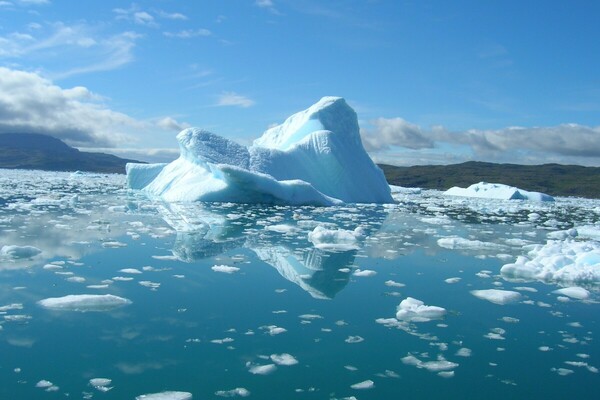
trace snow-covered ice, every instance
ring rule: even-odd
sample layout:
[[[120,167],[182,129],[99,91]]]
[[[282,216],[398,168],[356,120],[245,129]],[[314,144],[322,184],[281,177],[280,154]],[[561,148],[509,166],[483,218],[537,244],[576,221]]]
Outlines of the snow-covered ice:
[[[471,293],[476,297],[481,299],[486,300],[495,304],[503,305],[517,301],[523,296],[518,292],[506,290],[494,289],[488,289],[486,290],[472,290]]]
[[[501,269],[502,275],[508,278],[514,278],[528,280],[537,280],[549,282],[580,283],[596,284],[600,283],[600,242],[592,241],[579,241],[568,239],[563,241],[550,240],[544,245],[536,245],[525,247],[529,250],[526,256],[519,256],[515,262],[504,265]]]
[[[127,169],[129,188],[142,190],[150,196],[156,196],[168,201],[199,201],[251,203],[332,205],[344,203],[393,203],[390,188],[381,170],[374,164],[364,149],[361,141],[356,113],[341,97],[325,97],[306,110],[293,115],[282,124],[269,129],[248,148],[209,132],[195,128],[188,128],[177,134],[181,157],[167,165],[128,164]]]
[[[38,301],[39,305],[45,308],[56,310],[79,311],[83,312],[90,311],[107,311],[126,305],[131,304],[131,300],[113,295],[108,294],[104,295],[96,295],[84,294],[82,295],[71,295],[55,298],[48,298]]]
[[[584,300],[590,297],[590,293],[587,289],[579,287],[565,287],[567,288],[562,288],[554,291],[553,294],[554,293],[567,296],[571,298],[582,300]]]
[[[353,231],[341,229],[328,229],[320,224],[319,226],[315,227],[313,231],[308,233],[308,240],[317,248],[330,251],[344,251],[358,249],[359,245],[358,240],[363,234],[361,229],[357,228]]]
[[[422,322],[426,322],[431,320],[443,318],[446,313],[446,309],[436,306],[430,306],[424,305],[424,302],[410,297],[408,297],[399,304],[396,315],[396,319],[403,321]]]
[[[136,400],[190,400],[193,398],[192,393],[180,391],[163,391],[163,392],[147,394],[136,396]]]
[[[544,193],[532,192],[502,184],[481,182],[472,185],[467,188],[453,187],[444,192],[445,195],[452,196],[470,197],[481,198],[507,200],[520,200],[543,201],[555,201],[553,197]]]

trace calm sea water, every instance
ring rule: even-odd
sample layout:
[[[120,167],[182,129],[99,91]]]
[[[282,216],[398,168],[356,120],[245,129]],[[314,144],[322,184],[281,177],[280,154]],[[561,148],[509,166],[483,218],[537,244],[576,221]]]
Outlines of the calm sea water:
[[[0,386],[0,399],[96,398],[101,399],[132,399],[143,394],[177,391],[190,392],[195,400],[236,396],[232,389],[256,399],[423,399],[444,398],[531,399],[598,398],[600,347],[597,343],[600,318],[597,287],[588,287],[592,296],[585,301],[557,296],[555,283],[505,281],[498,270],[524,252],[523,245],[545,242],[548,231],[565,229],[577,224],[598,224],[600,202],[563,200],[551,205],[499,202],[449,201],[436,192],[400,195],[398,205],[327,208],[246,206],[230,204],[166,205],[123,190],[123,177],[0,171],[0,246],[31,246],[39,250],[20,256],[4,254],[0,260]],[[85,311],[48,309],[37,303],[43,299],[82,294],[113,295],[129,300],[131,304]],[[408,296],[448,310],[444,318],[427,321],[394,321],[399,303]],[[359,232],[354,243],[344,249],[319,249],[307,236],[318,226]],[[470,291],[484,289],[512,290],[522,294],[519,300],[502,306],[476,297]],[[472,245],[451,249],[440,246],[437,239],[456,236],[470,239]],[[111,383],[95,388],[89,381],[94,378],[109,378]]]

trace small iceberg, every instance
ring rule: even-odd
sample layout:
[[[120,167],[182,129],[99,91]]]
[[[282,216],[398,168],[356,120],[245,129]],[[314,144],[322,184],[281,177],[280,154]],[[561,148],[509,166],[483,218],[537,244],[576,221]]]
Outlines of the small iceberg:
[[[130,189],[140,190],[151,197],[157,197],[168,202],[192,202],[196,201],[331,206],[346,203],[393,203],[390,188],[381,169],[376,166],[364,149],[360,136],[357,114],[341,97],[325,97],[307,109],[291,116],[282,124],[269,129],[248,148],[207,131],[196,128],[185,129],[177,135],[180,149],[180,158],[168,164],[127,164],[127,184]]]
[[[84,294],[82,295],[71,295],[55,298],[48,298],[38,301],[39,305],[45,308],[53,310],[75,311],[84,312],[93,311],[97,312],[104,311],[108,311],[126,305],[131,304],[131,300],[110,294],[104,295],[96,295]]]
[[[550,202],[556,201],[553,197],[547,194],[536,192],[527,191],[519,188],[497,183],[492,183],[480,182],[470,186],[467,188],[453,187],[444,192],[443,195],[492,199],[507,200],[524,200]]]

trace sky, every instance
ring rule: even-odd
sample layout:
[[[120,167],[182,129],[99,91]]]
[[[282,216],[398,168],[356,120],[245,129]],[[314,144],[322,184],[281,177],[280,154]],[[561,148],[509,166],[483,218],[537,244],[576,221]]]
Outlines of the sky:
[[[363,144],[374,160],[395,165],[452,164],[471,160],[523,164],[561,163],[600,167],[600,2],[593,0],[468,1],[336,0],[166,0],[138,1],[0,0],[0,132],[24,132],[47,133],[85,151],[101,151],[145,161],[168,161],[178,156],[176,133],[194,125],[248,146],[267,129],[326,96],[343,96],[358,114]]]

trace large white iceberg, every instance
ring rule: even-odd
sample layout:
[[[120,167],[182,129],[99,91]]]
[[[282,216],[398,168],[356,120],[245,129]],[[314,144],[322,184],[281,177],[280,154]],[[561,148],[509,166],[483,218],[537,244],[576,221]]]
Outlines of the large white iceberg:
[[[544,193],[527,191],[519,188],[497,183],[492,183],[480,182],[470,186],[467,188],[453,187],[444,192],[445,195],[468,197],[482,198],[506,200],[520,200],[543,201],[554,201],[553,197]]]
[[[342,97],[325,97],[306,110],[292,115],[282,124],[268,130],[248,148],[214,134],[197,128],[188,128],[178,134],[180,157],[168,165],[127,164],[127,181],[130,189],[140,189],[147,194],[171,202],[199,201],[248,203],[334,205],[344,203],[393,203],[389,186],[381,170],[373,162],[365,151],[360,138],[357,115]]]

